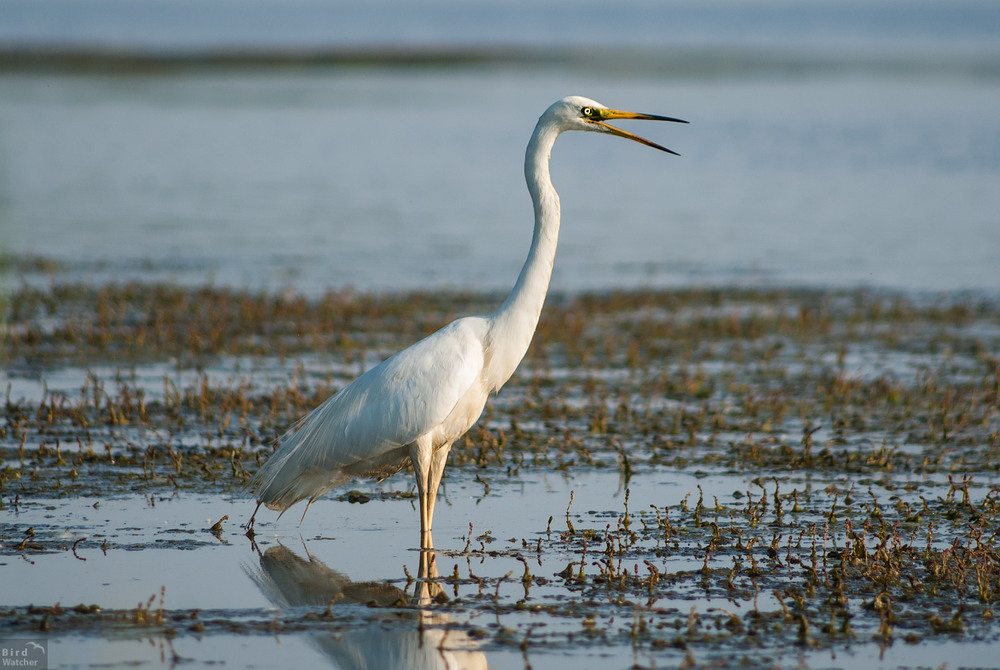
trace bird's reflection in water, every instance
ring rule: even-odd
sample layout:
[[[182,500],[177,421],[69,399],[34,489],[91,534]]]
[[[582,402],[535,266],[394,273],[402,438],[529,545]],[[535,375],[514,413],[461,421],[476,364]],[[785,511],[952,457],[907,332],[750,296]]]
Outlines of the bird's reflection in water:
[[[430,670],[479,670],[488,668],[486,655],[476,649],[476,643],[462,631],[448,629],[448,616],[418,607],[414,609],[390,610],[385,619],[390,625],[380,625],[376,622],[312,636],[312,641],[331,661],[333,666],[342,670],[393,669]],[[438,574],[434,552],[426,547],[421,551],[415,593],[411,595],[393,585],[381,582],[353,582],[343,574],[331,569],[307,552],[305,560],[288,548],[278,545],[259,555],[259,566],[244,566],[244,570],[270,601],[280,608],[311,606],[336,608],[339,604],[376,604],[380,606],[428,605],[443,594],[442,588],[436,581]],[[410,619],[400,618],[400,611],[413,614]]]

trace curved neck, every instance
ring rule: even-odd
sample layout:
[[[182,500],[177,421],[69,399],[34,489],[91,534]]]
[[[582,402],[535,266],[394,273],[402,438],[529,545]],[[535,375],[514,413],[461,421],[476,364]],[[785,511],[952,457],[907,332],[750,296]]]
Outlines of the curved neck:
[[[527,148],[525,158],[525,177],[534,208],[534,230],[528,255],[513,289],[499,309],[492,315],[488,342],[489,350],[488,382],[491,389],[498,389],[512,374],[528,349],[539,319],[549,284],[557,245],[560,222],[560,202],[549,176],[549,161],[551,149],[561,130],[542,118],[536,127]]]

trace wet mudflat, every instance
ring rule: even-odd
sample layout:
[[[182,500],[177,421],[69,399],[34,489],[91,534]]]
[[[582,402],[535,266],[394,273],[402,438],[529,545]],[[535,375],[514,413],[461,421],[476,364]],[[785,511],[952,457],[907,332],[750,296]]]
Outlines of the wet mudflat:
[[[381,483],[357,481],[316,503],[299,524],[300,507],[280,518],[261,512],[254,545],[241,530],[254,506],[240,491],[286,426],[366,368],[459,315],[490,312],[500,297],[474,294],[379,296],[332,292],[320,297],[132,284],[22,288],[6,297],[0,469],[0,638],[48,638],[51,667],[219,665],[234,667],[805,667],[994,667],[1000,578],[1000,304],[981,296],[914,296],[866,291],[687,290],[551,297],[528,357],[479,423],[453,450],[435,520],[435,553],[421,555],[412,476],[402,473]]]

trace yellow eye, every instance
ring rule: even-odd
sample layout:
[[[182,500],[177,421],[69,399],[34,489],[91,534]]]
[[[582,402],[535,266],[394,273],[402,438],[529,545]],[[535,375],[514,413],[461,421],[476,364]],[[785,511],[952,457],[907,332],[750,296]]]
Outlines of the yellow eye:
[[[583,107],[581,111],[582,111],[583,116],[588,117],[588,118],[594,116],[594,109],[590,107]]]

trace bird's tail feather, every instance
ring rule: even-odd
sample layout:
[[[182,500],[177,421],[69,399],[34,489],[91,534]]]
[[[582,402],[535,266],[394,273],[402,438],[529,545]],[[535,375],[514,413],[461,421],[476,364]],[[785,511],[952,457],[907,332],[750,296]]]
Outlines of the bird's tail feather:
[[[258,501],[270,509],[282,512],[303,499],[317,500],[333,488],[354,477],[374,477],[383,478],[401,470],[409,464],[409,451],[406,445],[385,441],[359,446],[348,441],[344,436],[345,431],[337,423],[341,413],[331,411],[331,406],[343,400],[343,391],[329,399],[298,422],[279,439],[279,447],[247,484],[247,489],[255,495]]]
[[[256,496],[257,500],[270,509],[282,512],[305,498],[317,499],[335,486],[347,480],[349,476],[343,473],[342,468],[317,455],[324,451],[309,447],[309,443],[315,442],[315,436],[310,424],[311,414],[298,422],[279,439],[279,447],[249,481],[246,488]]]

